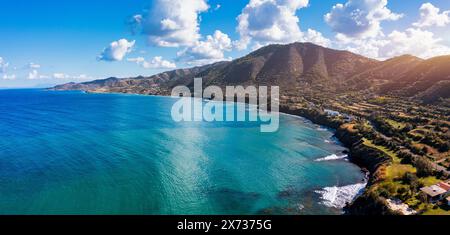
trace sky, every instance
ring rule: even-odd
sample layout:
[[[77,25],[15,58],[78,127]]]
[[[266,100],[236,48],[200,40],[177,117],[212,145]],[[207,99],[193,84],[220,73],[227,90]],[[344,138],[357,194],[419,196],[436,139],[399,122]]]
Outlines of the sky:
[[[120,77],[149,76],[163,71],[203,65],[219,61],[236,59],[268,44],[285,44],[295,42],[310,42],[335,49],[348,50],[374,59],[383,60],[405,54],[411,54],[425,59],[437,56],[450,54],[450,1],[446,0],[219,0],[70,0],[63,1],[37,0],[0,0],[0,88],[44,87],[69,82],[79,82],[110,77]]]

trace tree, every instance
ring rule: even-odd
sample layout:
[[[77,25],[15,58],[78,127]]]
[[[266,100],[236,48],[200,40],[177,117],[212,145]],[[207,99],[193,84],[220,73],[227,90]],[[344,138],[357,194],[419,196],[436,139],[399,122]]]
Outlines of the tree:
[[[409,132],[413,130],[415,128],[409,123],[407,123],[403,129],[400,131],[405,132]]]
[[[419,177],[423,177],[432,176],[434,173],[434,169],[432,164],[430,161],[423,157],[419,157],[415,159],[414,164],[414,165],[417,169],[417,174]]]
[[[409,172],[405,174],[402,179],[403,183],[409,185],[411,189],[413,192],[417,192],[423,185],[419,180],[419,178],[414,174]]]
[[[428,198],[426,194],[422,192],[421,191],[418,195],[418,199],[422,202],[424,203],[428,203]]]
[[[428,153],[428,149],[425,145],[422,149],[422,153],[423,151],[426,155]]]

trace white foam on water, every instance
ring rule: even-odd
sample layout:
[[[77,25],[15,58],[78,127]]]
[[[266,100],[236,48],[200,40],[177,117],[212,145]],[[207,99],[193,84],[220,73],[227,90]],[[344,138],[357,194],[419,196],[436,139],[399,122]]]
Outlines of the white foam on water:
[[[335,154],[333,154],[323,158],[318,159],[314,160],[318,162],[325,161],[329,161],[342,160],[346,160],[348,159],[348,155],[343,155],[339,156]]]
[[[329,129],[322,127],[317,127],[316,130],[321,131],[328,131]]]
[[[352,185],[344,186],[340,187],[336,186],[331,187],[327,187],[321,190],[316,190],[315,192],[321,195],[322,202],[320,203],[328,207],[341,209],[345,207],[349,203],[350,203],[355,199],[361,194],[362,194],[367,184],[368,183],[360,183]]]

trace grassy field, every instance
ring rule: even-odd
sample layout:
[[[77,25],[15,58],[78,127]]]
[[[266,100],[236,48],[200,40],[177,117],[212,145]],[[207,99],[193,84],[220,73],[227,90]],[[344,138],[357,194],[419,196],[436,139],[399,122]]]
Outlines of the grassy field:
[[[407,165],[395,163],[386,168],[386,177],[388,180],[392,180],[401,179],[406,173],[410,173],[415,174],[417,171],[418,170],[411,165]]]
[[[425,215],[450,215],[450,211],[447,211],[441,208],[434,209],[436,208],[431,208],[427,210],[422,214]]]
[[[368,147],[376,149],[386,154],[387,155],[392,159],[394,163],[400,163],[401,161],[401,160],[394,152],[383,146],[380,146],[373,144],[373,142],[365,138],[363,138],[364,144],[365,145]]]
[[[420,182],[425,186],[429,186],[434,185],[442,181],[433,176],[429,176],[431,177],[421,178],[420,177]]]

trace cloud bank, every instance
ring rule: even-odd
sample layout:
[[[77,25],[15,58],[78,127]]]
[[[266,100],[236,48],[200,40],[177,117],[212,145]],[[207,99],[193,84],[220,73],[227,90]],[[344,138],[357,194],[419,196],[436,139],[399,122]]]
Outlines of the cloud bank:
[[[383,32],[381,25],[382,21],[392,21],[397,20],[403,16],[402,14],[393,13],[387,6],[389,1],[385,0],[349,0],[344,4],[336,4],[330,12],[324,16],[326,22],[336,33],[335,40],[332,47],[347,50],[373,58],[380,59],[385,59],[405,54],[411,54],[423,58],[428,58],[439,55],[450,54],[450,48],[442,43],[443,40],[427,29],[428,26],[439,26],[445,24],[445,12],[441,13],[439,9],[428,3],[421,6],[420,11],[421,19],[404,30],[395,30],[387,34]]]
[[[269,44],[285,44],[295,42],[311,42],[322,46],[347,50],[373,58],[384,59],[405,54],[410,54],[425,58],[446,54],[450,54],[450,49],[445,43],[442,38],[438,37],[430,27],[443,27],[450,24],[450,11],[442,11],[430,3],[423,3],[418,11],[419,18],[403,28],[387,32],[383,27],[390,22],[398,21],[404,17],[404,13],[391,10],[388,0],[346,0],[331,7],[323,17],[323,23],[331,29],[332,34],[325,35],[315,29],[309,28],[303,32],[300,26],[300,15],[299,10],[309,7],[310,0],[249,0],[236,19],[236,30],[239,38],[231,39],[229,35],[218,29],[211,35],[202,36],[200,32],[201,14],[210,10],[207,0],[154,0],[148,8],[140,14],[134,15],[129,22],[134,32],[144,34],[151,46],[160,47],[173,47],[180,48],[176,54],[175,61],[186,66],[201,65],[232,59],[225,54],[234,50],[256,49]],[[111,43],[109,47],[105,48],[99,57],[101,61],[122,61],[134,46],[135,42],[129,42],[125,38]],[[164,59],[160,56],[156,56],[149,60],[142,57],[125,59],[148,69],[172,69],[177,67],[175,63]],[[216,4],[210,11],[212,15],[222,7]],[[399,21],[399,25],[405,21]]]

